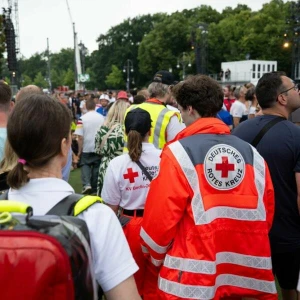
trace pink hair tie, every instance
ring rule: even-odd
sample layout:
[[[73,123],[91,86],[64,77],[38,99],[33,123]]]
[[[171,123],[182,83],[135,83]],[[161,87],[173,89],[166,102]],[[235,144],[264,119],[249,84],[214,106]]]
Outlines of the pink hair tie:
[[[24,159],[19,158],[18,161],[20,163],[23,165],[27,164],[26,163],[26,160]]]

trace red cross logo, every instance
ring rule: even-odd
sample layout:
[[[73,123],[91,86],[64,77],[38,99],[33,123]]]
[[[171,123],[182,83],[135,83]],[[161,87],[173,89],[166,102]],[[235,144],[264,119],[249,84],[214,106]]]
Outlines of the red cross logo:
[[[127,169],[128,173],[123,175],[124,179],[129,179],[130,184],[131,183],[134,183],[135,181],[135,177],[136,177],[140,176],[138,174],[138,172],[133,172],[132,168],[129,168]]]
[[[222,178],[228,178],[228,172],[230,171],[234,171],[235,167],[235,165],[228,162],[228,157],[222,157],[222,163],[216,164],[216,170],[222,172],[221,175]]]

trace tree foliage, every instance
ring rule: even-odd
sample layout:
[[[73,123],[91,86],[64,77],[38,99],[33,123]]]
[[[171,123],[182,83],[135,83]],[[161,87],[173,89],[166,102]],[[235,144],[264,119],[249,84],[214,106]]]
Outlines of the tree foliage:
[[[195,50],[191,48],[205,41],[207,49],[207,73],[219,73],[221,66],[221,62],[243,60],[250,56],[250,59],[271,60],[278,60],[278,68],[289,73],[291,64],[291,49],[286,49],[282,47],[284,40],[283,35],[287,29],[286,21],[289,17],[290,2],[285,3],[281,0],[273,0],[263,6],[260,11],[254,12],[246,5],[240,4],[235,7],[227,7],[220,13],[208,5],[202,5],[190,10],[187,9],[170,14],[148,14],[125,20],[121,23],[110,28],[106,34],[100,34],[97,40],[99,49],[86,56],[86,73],[90,74],[90,82],[86,83],[87,89],[96,89],[119,88],[124,87],[126,80],[126,74],[121,71],[129,58],[133,62],[134,71],[132,77],[139,88],[146,85],[158,69],[172,69],[179,80],[182,74],[182,67],[176,68],[184,51],[188,56],[193,67],[185,69],[187,73],[196,73]],[[53,87],[63,85],[74,86],[74,49],[67,48],[51,55],[51,75]],[[46,53],[36,53],[31,57],[20,61],[24,80],[35,79],[39,73],[46,78],[47,70],[47,64],[44,58]],[[207,23],[207,31],[203,31],[199,24]]]
[[[35,77],[33,83],[35,85],[41,88],[46,88],[48,87],[48,83],[45,79],[41,72],[38,72]]]
[[[26,87],[25,86],[33,84],[33,80],[27,75],[25,74],[23,77],[23,79],[21,83],[22,87]]]
[[[75,87],[75,82],[74,77],[75,79],[74,71],[72,69],[68,69],[65,73],[64,71],[63,81],[63,85],[65,86],[69,86],[70,89],[74,89]]]
[[[111,72],[106,78],[105,82],[108,88],[115,89],[120,89],[124,88],[125,84],[122,71],[115,65],[112,65]]]

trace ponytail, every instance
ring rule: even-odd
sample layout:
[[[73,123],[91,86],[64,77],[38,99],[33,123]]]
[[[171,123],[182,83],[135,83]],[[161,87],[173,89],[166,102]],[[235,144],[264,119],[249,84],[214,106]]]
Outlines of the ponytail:
[[[132,161],[136,162],[140,159],[142,152],[142,144],[143,138],[141,134],[138,131],[134,130],[130,130],[128,134],[128,138],[127,147],[129,151],[129,155]]]
[[[7,179],[7,183],[11,188],[15,189],[19,189],[29,181],[28,174],[28,172],[24,170],[24,168],[23,164],[19,162],[16,165],[8,174]]]

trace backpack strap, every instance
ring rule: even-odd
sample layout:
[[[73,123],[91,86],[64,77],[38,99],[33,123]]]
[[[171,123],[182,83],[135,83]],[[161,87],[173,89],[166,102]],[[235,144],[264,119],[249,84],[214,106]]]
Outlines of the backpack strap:
[[[257,135],[250,144],[254,147],[256,148],[256,147],[259,143],[263,137],[273,126],[279,122],[280,122],[288,119],[281,117],[276,117],[266,124]]]
[[[76,216],[88,209],[89,207],[98,202],[99,203],[103,203],[102,199],[101,198],[97,196],[93,196],[77,194],[71,194],[69,195],[63,199],[47,212],[47,215],[70,216]]]
[[[140,168],[146,176],[150,182],[151,182],[153,178],[152,177],[147,170],[141,163],[139,160],[137,161],[136,162],[136,163]]]
[[[77,216],[83,212],[96,203],[103,203],[103,200],[99,196],[83,195],[83,197],[77,201],[77,202],[74,207],[74,211],[72,215]]]

